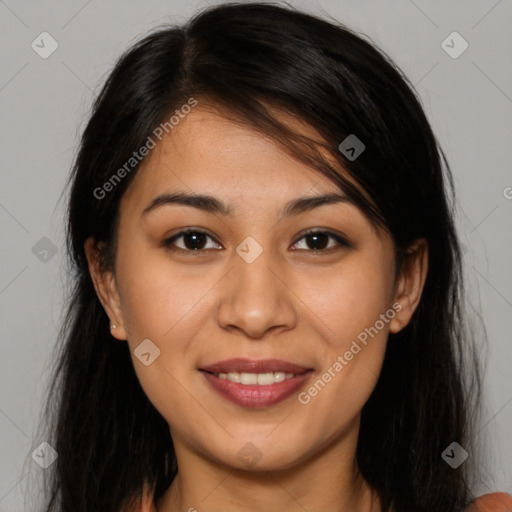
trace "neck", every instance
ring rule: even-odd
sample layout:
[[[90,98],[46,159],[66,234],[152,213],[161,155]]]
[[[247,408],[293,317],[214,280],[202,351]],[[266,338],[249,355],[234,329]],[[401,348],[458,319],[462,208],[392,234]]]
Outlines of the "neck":
[[[206,509],[210,512],[218,512],[222,511],[239,512],[250,510],[254,512],[267,512],[273,510],[320,512],[327,510],[335,512],[380,512],[381,508],[374,492],[362,477],[355,462],[355,448],[348,451],[346,447],[355,447],[354,439],[342,439],[331,443],[312,457],[304,456],[304,460],[286,469],[259,471],[242,470],[220,464],[204,457],[177,440],[175,446],[179,470],[170,487],[157,503],[157,512],[201,512]]]

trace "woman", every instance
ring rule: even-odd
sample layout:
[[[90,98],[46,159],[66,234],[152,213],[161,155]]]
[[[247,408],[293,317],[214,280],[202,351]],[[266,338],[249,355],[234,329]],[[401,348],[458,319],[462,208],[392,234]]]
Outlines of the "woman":
[[[460,251],[451,214],[451,174],[419,103],[405,77],[382,52],[347,29],[284,7],[251,3],[214,6],[181,27],[165,28],[146,37],[121,57],[98,98],[83,137],[72,177],[68,229],[69,248],[76,280],[52,395],[59,397],[51,443],[58,452],[47,511],[309,510],[392,512],[485,510],[486,500],[474,500],[471,489],[475,455],[471,428],[480,384],[463,315]],[[493,495],[504,502],[492,510],[512,510],[507,495]]]

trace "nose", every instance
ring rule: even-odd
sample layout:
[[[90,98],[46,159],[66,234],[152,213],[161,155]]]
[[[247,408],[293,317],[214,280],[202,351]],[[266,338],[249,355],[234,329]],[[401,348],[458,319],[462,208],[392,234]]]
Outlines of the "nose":
[[[234,267],[223,282],[220,292],[221,296],[217,312],[218,323],[224,329],[242,331],[244,335],[253,339],[261,339],[270,331],[287,330],[295,327],[297,320],[297,313],[294,303],[295,294],[287,281],[284,264],[272,259],[270,252],[265,251],[252,263],[247,262],[237,254],[233,255]]]

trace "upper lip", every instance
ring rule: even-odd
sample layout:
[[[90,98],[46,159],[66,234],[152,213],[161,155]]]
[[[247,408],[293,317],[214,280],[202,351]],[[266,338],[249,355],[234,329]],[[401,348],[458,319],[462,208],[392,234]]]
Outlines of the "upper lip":
[[[281,372],[288,373],[301,374],[311,369],[289,362],[276,359],[270,359],[256,360],[241,358],[235,358],[227,360],[220,361],[210,365],[202,367],[199,369],[212,373],[228,373],[232,372],[245,373],[260,373]]]

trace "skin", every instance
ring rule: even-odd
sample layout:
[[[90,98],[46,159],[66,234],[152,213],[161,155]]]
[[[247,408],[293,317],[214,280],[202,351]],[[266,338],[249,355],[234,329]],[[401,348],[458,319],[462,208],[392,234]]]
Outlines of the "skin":
[[[180,472],[157,505],[158,512],[207,511],[380,511],[380,506],[369,486],[359,474],[355,458],[361,410],[375,386],[383,360],[389,332],[397,332],[408,323],[420,299],[428,267],[426,242],[417,240],[402,271],[395,279],[394,246],[389,233],[377,232],[359,209],[348,202],[324,205],[297,215],[280,218],[279,213],[285,203],[299,197],[341,192],[334,183],[284,152],[277,144],[247,126],[228,120],[221,112],[200,104],[150,153],[122,198],[115,271],[100,268],[97,247],[92,238],[85,243],[90,272],[100,299],[115,329],[113,335],[129,344],[134,367],[146,395],[169,424]],[[400,312],[305,406],[295,394],[271,408],[249,409],[235,405],[214,392],[197,368],[233,357],[283,359],[316,370],[300,391],[306,390],[351,347],[351,342],[396,303],[400,303]],[[232,215],[213,214],[189,206],[170,204],[142,213],[157,195],[179,191],[214,196],[231,207]],[[200,251],[174,252],[162,243],[188,226],[209,232]],[[310,228],[344,235],[352,246],[339,245],[334,238],[325,239],[326,249],[313,251],[314,241],[304,235]],[[145,367],[133,352],[144,339],[149,339],[162,351],[152,364]],[[253,263],[247,263],[235,250],[248,235],[254,238],[264,251]],[[252,467],[238,457],[238,452],[250,441],[261,458]],[[299,133],[319,137],[299,121],[287,119]],[[174,241],[176,248],[186,251],[187,237]]]

